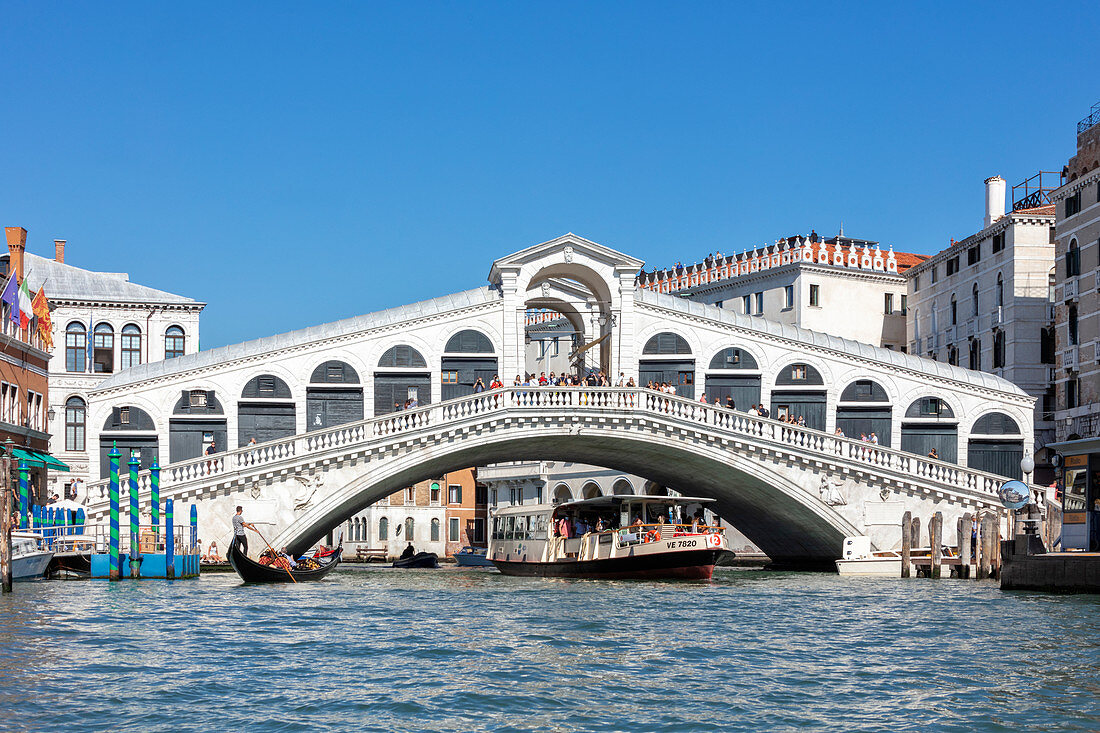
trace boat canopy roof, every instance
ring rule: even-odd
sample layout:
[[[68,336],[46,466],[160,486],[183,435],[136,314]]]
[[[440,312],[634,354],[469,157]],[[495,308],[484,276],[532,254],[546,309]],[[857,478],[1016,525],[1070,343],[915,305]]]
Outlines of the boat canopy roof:
[[[555,509],[583,509],[588,508],[595,509],[620,507],[623,503],[634,503],[641,502],[671,506],[714,502],[714,499],[698,497],[681,497],[626,494],[595,497],[593,498],[562,503],[556,506]]]

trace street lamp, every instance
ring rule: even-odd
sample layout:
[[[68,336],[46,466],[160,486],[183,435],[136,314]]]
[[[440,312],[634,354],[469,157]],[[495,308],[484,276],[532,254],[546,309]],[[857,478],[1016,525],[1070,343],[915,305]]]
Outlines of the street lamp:
[[[52,423],[56,416],[55,408],[51,406],[47,412],[48,422]]]
[[[1020,462],[1020,466],[1025,478],[1025,483],[1030,484],[1030,476],[1034,469],[1035,465],[1030,449],[1025,449],[1024,456]]]

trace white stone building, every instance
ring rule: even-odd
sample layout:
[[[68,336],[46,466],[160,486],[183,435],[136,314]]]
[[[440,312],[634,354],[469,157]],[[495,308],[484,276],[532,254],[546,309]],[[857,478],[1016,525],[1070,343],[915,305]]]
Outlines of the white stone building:
[[[639,287],[713,305],[737,312],[904,352],[906,345],[905,313],[907,308],[906,269],[925,260],[924,256],[881,249],[878,242],[847,237],[841,232],[835,237],[823,239],[813,232],[809,237],[793,237],[736,256],[710,256],[702,263],[639,274]]]
[[[1037,399],[1035,411],[1035,443],[1031,448],[1040,467],[1046,461],[1042,448],[1053,439],[1051,376],[1054,365],[1053,316],[1050,297],[1054,259],[1054,209],[1042,199],[1050,192],[1045,189],[1014,202],[1014,210],[1005,214],[1005,180],[997,176],[986,179],[986,210],[983,228],[908,270],[910,352],[957,366],[988,372],[1011,381]],[[1003,439],[1006,424],[987,420],[976,427],[969,465],[1018,477],[1021,455],[1014,439],[1009,446]]]
[[[127,274],[90,271],[65,263],[65,240],[56,240],[53,260],[29,253],[25,254],[25,270],[29,288],[34,292],[43,285],[52,308],[54,350],[49,365],[49,431],[51,435],[51,453],[70,466],[71,473],[51,473],[48,491],[62,496],[72,480],[99,478],[89,470],[99,445],[95,437],[102,426],[87,425],[87,405],[90,391],[105,379],[135,365],[192,354],[198,351],[200,315],[205,303],[131,282]],[[128,425],[143,469],[151,465],[157,445],[146,424]],[[121,421],[122,413],[112,416]]]

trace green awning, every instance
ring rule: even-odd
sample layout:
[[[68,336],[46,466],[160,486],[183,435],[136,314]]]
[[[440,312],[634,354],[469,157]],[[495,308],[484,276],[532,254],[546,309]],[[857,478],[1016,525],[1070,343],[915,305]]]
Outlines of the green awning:
[[[32,463],[42,464],[46,468],[59,471],[70,472],[69,466],[58,459],[47,453],[40,452],[27,448],[22,448],[16,447],[12,449],[13,455],[16,460]]]

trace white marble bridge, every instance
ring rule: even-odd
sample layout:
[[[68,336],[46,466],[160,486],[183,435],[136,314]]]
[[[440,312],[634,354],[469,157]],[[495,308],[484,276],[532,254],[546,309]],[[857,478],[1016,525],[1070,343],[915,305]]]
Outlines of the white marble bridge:
[[[995,492],[1005,478],[899,451],[644,389],[522,388],[495,390],[424,407],[166,466],[161,473],[161,497],[198,505],[204,539],[228,540],[230,518],[236,504],[271,504],[262,520],[272,525],[268,540],[302,551],[353,514],[406,485],[467,466],[508,460],[557,459],[601,465],[646,476],[666,486],[716,498],[716,510],[777,561],[812,562],[835,559],[843,536],[869,534],[878,546],[895,544],[898,520],[905,509],[924,516],[940,510],[951,520],[964,512],[999,506]],[[102,519],[108,511],[104,481],[92,487],[91,518]],[[148,471],[140,474],[145,507],[148,503]]]

